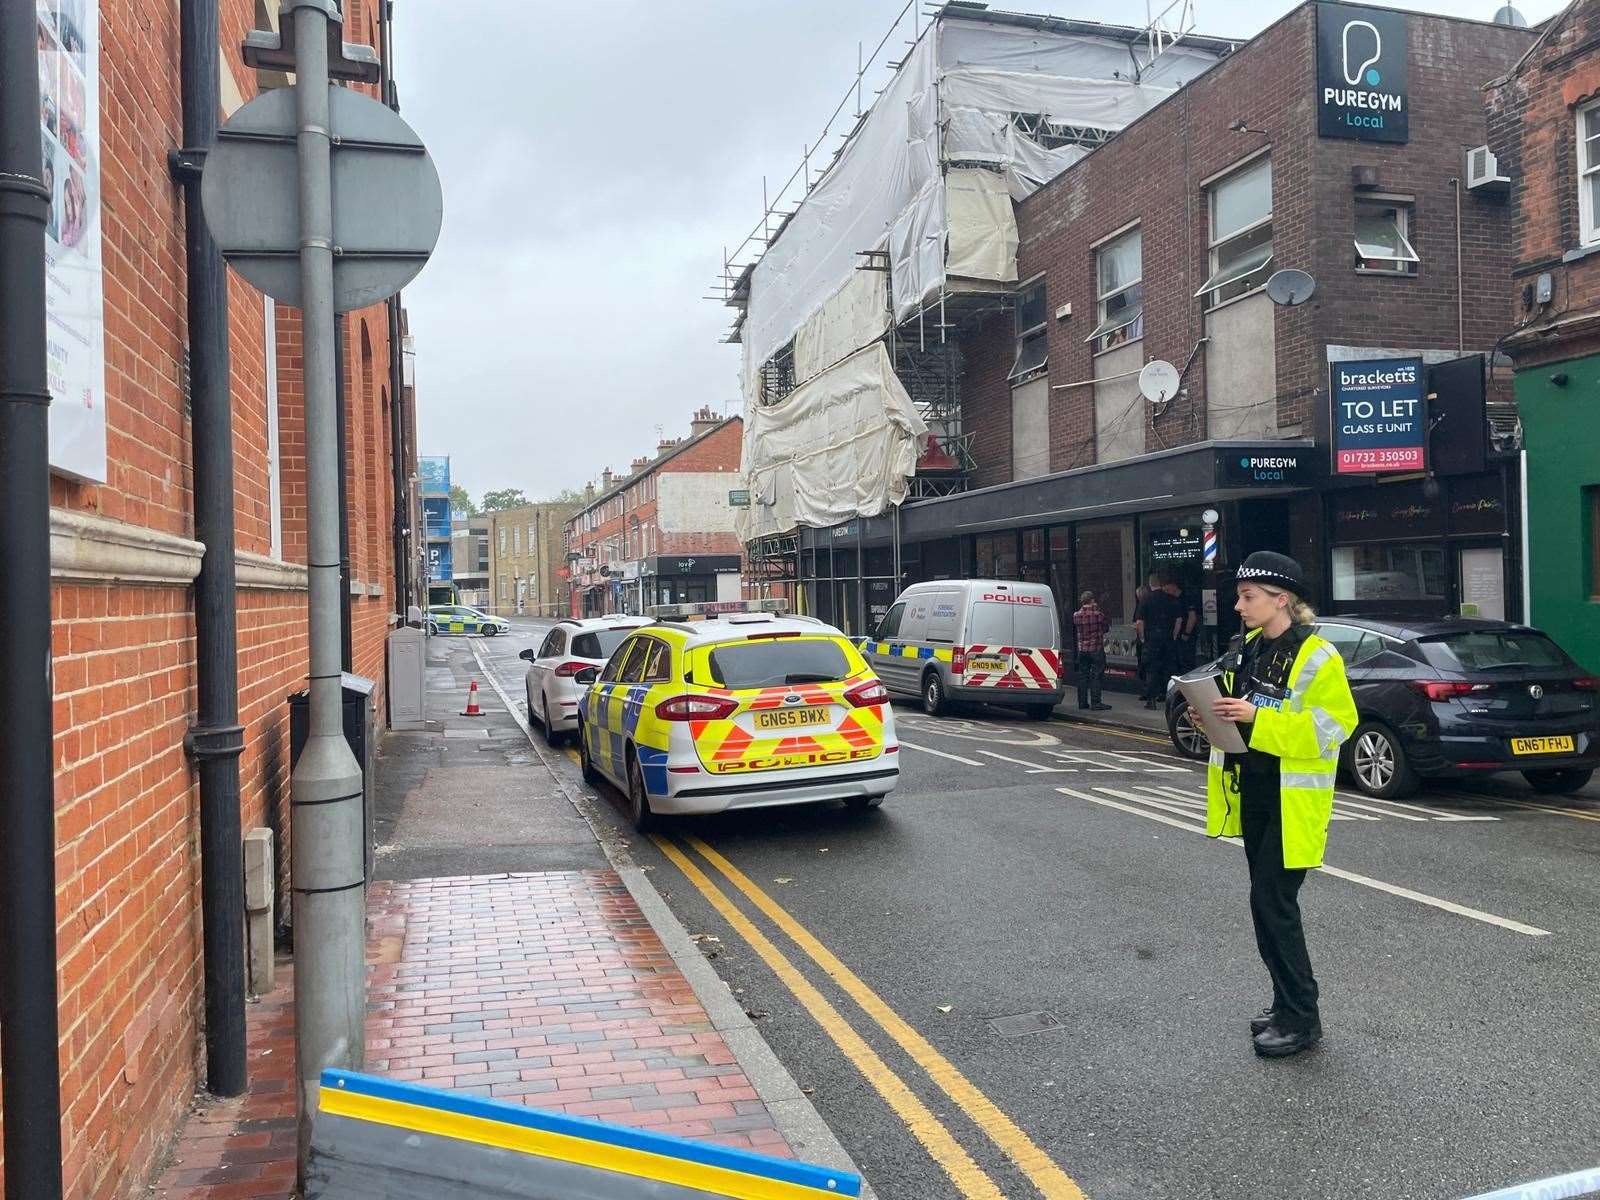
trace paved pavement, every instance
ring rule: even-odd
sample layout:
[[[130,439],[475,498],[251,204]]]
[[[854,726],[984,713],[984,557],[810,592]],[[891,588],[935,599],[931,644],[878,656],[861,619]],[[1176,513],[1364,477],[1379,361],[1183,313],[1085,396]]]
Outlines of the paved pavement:
[[[934,720],[900,706],[903,784],[880,811],[859,816],[833,805],[676,822],[657,840],[633,836],[610,789],[583,789],[569,754],[534,746],[580,797],[613,846],[647,873],[715,968],[883,1197],[1413,1197],[1443,1200],[1592,1165],[1600,1158],[1600,1094],[1592,998],[1599,988],[1600,806],[1592,797],[1537,798],[1514,777],[1473,790],[1433,789],[1406,804],[1339,795],[1327,865],[1304,889],[1309,940],[1324,992],[1325,1045],[1295,1060],[1265,1061],[1251,1054],[1245,1022],[1269,994],[1250,931],[1243,859],[1233,844],[1203,837],[1203,776],[1154,733],[1067,723],[1033,724],[995,708]],[[475,646],[512,699],[521,698],[521,650],[546,626],[522,621],[511,636]]]
[[[492,690],[479,692],[484,717],[459,716],[477,669],[468,638],[434,640],[429,655],[429,727],[425,732],[390,734],[379,747],[375,803],[376,866],[368,897],[368,1012],[366,1070],[382,1075],[777,1155],[853,1168],[802,1089],[772,1055],[741,1005],[708,965],[643,874],[626,862],[614,869],[563,779],[554,776]],[[151,1189],[161,1200],[264,1200],[293,1194],[295,1136],[292,972],[283,961],[278,987],[249,1010],[250,1091],[237,1101],[199,1099]]]

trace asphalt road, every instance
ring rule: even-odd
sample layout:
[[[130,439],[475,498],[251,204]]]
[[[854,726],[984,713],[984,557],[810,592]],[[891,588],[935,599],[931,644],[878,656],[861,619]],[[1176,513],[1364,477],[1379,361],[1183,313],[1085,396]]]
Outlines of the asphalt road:
[[[1437,790],[1404,805],[1340,794],[1326,865],[1302,891],[1310,948],[1323,991],[1324,1045],[1293,1060],[1263,1061],[1252,1054],[1246,1022],[1271,996],[1251,935],[1243,854],[1232,844],[1203,837],[1203,774],[1157,739],[982,709],[935,721],[897,705],[903,782],[880,811],[860,816],[831,805],[676,822],[656,841],[633,836],[609,787],[599,807],[736,993],[885,1200],[978,1196],[1454,1198],[1600,1163],[1600,1080],[1595,996],[1600,995],[1600,806],[1590,796],[1548,802],[1514,780],[1469,794]],[[478,645],[500,686],[520,702],[524,648],[549,624],[522,620],[513,634]],[[576,763],[533,739],[575,781]]]

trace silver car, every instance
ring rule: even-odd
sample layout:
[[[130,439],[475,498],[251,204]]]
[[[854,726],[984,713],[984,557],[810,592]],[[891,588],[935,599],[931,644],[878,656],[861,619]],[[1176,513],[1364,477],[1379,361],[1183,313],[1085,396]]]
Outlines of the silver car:
[[[563,740],[565,734],[578,729],[578,700],[583,689],[573,679],[584,668],[602,668],[630,632],[649,622],[637,616],[615,615],[588,619],[563,619],[552,629],[538,648],[524,649],[519,656],[530,663],[524,683],[529,721],[539,723],[548,742],[554,746]]]

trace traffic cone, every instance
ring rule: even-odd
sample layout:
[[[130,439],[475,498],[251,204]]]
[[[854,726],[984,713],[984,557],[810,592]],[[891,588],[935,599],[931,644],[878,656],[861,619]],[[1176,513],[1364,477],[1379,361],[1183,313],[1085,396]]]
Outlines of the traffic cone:
[[[466,709],[459,715],[471,717],[478,717],[484,715],[477,701],[478,686],[476,680],[471,680],[468,699]]]

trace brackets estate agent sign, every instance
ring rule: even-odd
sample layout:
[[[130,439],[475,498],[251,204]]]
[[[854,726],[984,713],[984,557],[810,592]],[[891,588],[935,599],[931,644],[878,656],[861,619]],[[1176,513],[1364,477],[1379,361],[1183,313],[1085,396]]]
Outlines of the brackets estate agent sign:
[[[1317,91],[1320,135],[1378,142],[1405,143],[1408,139],[1407,46],[1407,17],[1399,12],[1326,3],[1317,9]]]
[[[1334,464],[1336,474],[1422,471],[1426,465],[1427,425],[1423,363],[1419,357],[1336,362],[1329,363]]]

